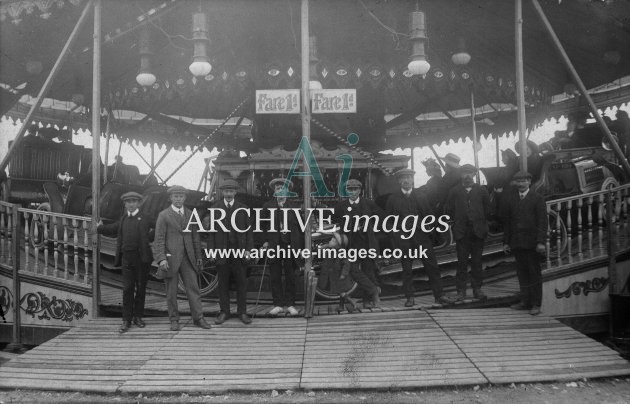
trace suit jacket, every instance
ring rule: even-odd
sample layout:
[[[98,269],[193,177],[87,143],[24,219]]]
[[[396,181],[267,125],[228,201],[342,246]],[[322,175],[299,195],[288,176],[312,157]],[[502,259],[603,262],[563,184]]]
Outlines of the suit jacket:
[[[217,232],[208,232],[208,248],[213,249],[228,249],[228,242],[229,232],[224,232],[221,227],[217,225],[215,229]],[[242,249],[249,250],[253,249],[253,232],[251,228],[245,232],[235,232],[236,240],[236,246],[233,245],[229,248],[236,249]],[[236,216],[236,224],[239,229],[246,229],[251,225],[249,216],[243,211],[239,211]],[[223,198],[213,204],[211,208],[227,210]],[[232,208],[233,211],[240,208],[249,208],[241,202],[234,201]],[[224,220],[225,227],[229,229],[231,227],[229,213]],[[218,258],[217,260],[218,264],[223,264],[226,262],[226,258]]]
[[[344,199],[336,206],[334,211],[335,221],[342,226],[342,231],[346,221],[345,217],[351,217],[348,220],[349,233],[344,232],[348,238],[348,248],[367,248],[379,251],[379,243],[373,230],[374,226],[374,221],[370,220],[367,231],[354,232],[355,221],[354,217],[367,215],[371,216],[375,215],[379,217],[379,228],[384,215],[381,208],[371,200],[361,197],[357,206],[353,204],[352,211],[347,211],[350,206],[350,199]],[[361,231],[365,226],[365,219],[359,222]]]
[[[403,194],[402,190],[398,190],[390,195],[387,201],[385,211],[387,215],[396,215],[400,217],[398,225],[398,231],[390,233],[392,236],[392,241],[395,248],[408,248],[412,242],[417,245],[423,243],[430,244],[429,235],[423,232],[420,225],[424,217],[433,213],[427,200],[423,193],[412,191],[411,196],[408,197]],[[402,236],[408,236],[408,233],[403,232],[401,223],[404,218],[410,215],[415,215],[419,216],[418,225],[413,239],[402,239]]]
[[[546,206],[543,197],[530,189],[526,197],[521,200],[517,189],[513,189],[509,194],[504,197],[505,201],[502,205],[502,210],[501,215],[504,225],[504,243],[509,244],[511,249],[534,249],[538,243],[545,244],[546,240],[548,223],[546,211]]]
[[[450,190],[445,208],[445,213],[449,215],[454,222],[452,229],[454,234],[455,240],[459,240],[465,236],[467,224],[469,220],[472,222],[473,231],[476,237],[483,239],[487,238],[488,230],[488,226],[487,219],[491,212],[489,195],[485,188],[477,184],[473,184],[469,193],[461,183]]]
[[[268,242],[268,248],[273,249],[279,244],[281,236],[280,230],[283,228],[284,224],[282,223],[283,217],[283,213],[277,202],[277,198],[275,197],[263,205],[263,218],[269,218],[271,214],[270,208],[278,209],[274,212],[277,216],[274,232],[269,231],[270,227],[269,222],[264,222],[263,230],[265,230],[261,235],[263,236],[263,240]],[[290,231],[289,237],[290,243],[290,247],[296,249],[301,249],[304,243],[304,236],[298,223],[294,213],[292,211],[288,213],[288,228]],[[286,200],[282,209],[287,209],[300,208],[299,204]]]
[[[189,209],[184,207],[184,216],[182,217],[169,206],[169,207],[160,212],[157,219],[154,244],[157,263],[167,259],[169,266],[169,275],[173,276],[182,264],[186,257],[195,269],[197,260],[202,258],[199,235],[197,227],[191,226],[189,232],[184,232],[192,213]]]
[[[131,219],[140,221],[139,232],[140,258],[142,263],[149,264],[152,262],[152,253],[150,245],[150,240],[149,236],[150,232],[150,218],[141,212],[139,212]],[[115,261],[114,265],[118,267],[122,265],[122,245],[124,235],[122,229],[124,220],[129,220],[126,213],[116,222],[111,224],[100,226],[97,228],[98,233],[112,234],[115,233],[117,238]]]

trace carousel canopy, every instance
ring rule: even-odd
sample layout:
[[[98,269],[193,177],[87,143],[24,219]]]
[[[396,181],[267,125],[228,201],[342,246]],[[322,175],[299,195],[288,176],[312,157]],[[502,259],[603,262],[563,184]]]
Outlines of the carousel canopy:
[[[102,97],[104,109],[135,111],[156,122],[174,127],[177,135],[189,131],[186,141],[194,144],[209,133],[211,125],[194,127],[195,120],[224,119],[230,116],[247,118],[249,137],[224,128],[209,143],[245,149],[297,144],[301,131],[299,114],[265,115],[255,114],[255,89],[300,89],[300,2],[291,0],[125,1],[103,1]],[[404,131],[416,116],[433,112],[446,112],[469,108],[472,91],[477,105],[515,103],[514,6],[512,1],[498,0],[407,1],[403,0],[317,0],[310,4],[310,32],[317,42],[312,58],[313,76],[325,88],[356,89],[357,111],[351,114],[323,114],[314,116],[321,125],[313,125],[313,137],[326,145],[340,142],[330,131],[344,137],[351,132],[359,133],[362,147],[378,151],[414,137],[424,143],[439,136],[440,129]],[[81,0],[24,0],[0,2],[0,57],[1,111],[6,114],[23,94],[36,95],[61,50],[86,2]],[[593,88],[630,74],[630,1],[544,0],[540,2],[587,88]],[[550,96],[564,92],[571,81],[529,2],[525,1],[523,26],[526,97],[530,126],[540,122],[552,108]],[[91,100],[92,26],[88,23],[83,26],[78,40],[47,96],[81,109]],[[410,74],[407,67],[410,60],[410,15],[418,6],[425,16],[429,70],[425,76]],[[205,52],[212,67],[210,73],[194,77],[188,66]],[[140,71],[154,76],[149,85],[141,86],[136,79]],[[454,53],[469,53],[469,63],[461,64],[466,58],[453,58]],[[200,30],[200,20],[206,21],[207,34]],[[120,136],[135,138],[133,129]],[[159,141],[167,144],[174,132]],[[511,111],[505,122],[515,121]],[[193,36],[193,19],[197,29]]]

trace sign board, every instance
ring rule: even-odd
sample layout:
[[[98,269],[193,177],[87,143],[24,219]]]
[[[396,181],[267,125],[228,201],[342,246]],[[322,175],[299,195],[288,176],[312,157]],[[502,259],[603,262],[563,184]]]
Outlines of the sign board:
[[[300,114],[300,89],[292,89],[270,90],[256,90],[256,114]]]
[[[324,89],[320,90],[314,90],[310,91],[312,111],[313,114],[336,113],[356,113],[356,89]]]

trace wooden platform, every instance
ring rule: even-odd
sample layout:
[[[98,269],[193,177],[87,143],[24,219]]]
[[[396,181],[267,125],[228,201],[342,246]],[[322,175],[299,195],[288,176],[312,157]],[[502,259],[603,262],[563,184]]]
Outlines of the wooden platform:
[[[168,331],[168,321],[163,318],[148,318],[146,329],[133,328],[126,334],[118,335],[118,319],[98,319],[86,326],[76,328],[4,364],[0,369],[0,388],[91,391],[107,393],[208,392],[239,390],[361,388],[384,389],[402,387],[447,386],[527,382],[630,375],[630,364],[615,352],[553,319],[505,309],[471,309],[467,310],[417,310],[318,317],[308,320],[301,318],[256,319],[252,325],[246,326],[234,319],[208,330],[199,329],[186,320],[179,332]]]

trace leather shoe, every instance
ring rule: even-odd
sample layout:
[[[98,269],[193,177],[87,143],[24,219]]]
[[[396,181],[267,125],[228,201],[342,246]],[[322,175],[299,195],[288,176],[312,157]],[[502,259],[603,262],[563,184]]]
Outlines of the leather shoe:
[[[459,291],[456,296],[455,299],[456,302],[463,301],[466,299],[466,293],[464,292]]]
[[[408,297],[407,300],[404,305],[406,307],[413,307],[415,303],[414,297]]]
[[[220,312],[216,318],[214,323],[218,325],[223,323],[229,319],[229,315],[228,313]]]
[[[119,333],[124,333],[128,331],[131,325],[131,322],[129,321],[123,321],[119,329]]]
[[[238,317],[242,323],[247,324],[245,325],[250,324],[252,323],[252,319],[246,314],[240,314]]]
[[[133,319],[133,323],[140,328],[144,328],[146,325],[146,323],[139,317],[134,317]]]
[[[450,297],[446,295],[442,295],[438,297],[435,300],[436,303],[444,305],[450,305],[455,303],[455,301]]]
[[[516,310],[529,310],[529,308],[525,303],[521,302],[520,302],[510,306],[511,309]]]
[[[173,331],[179,331],[179,322],[177,321],[171,321],[170,330]]]
[[[200,318],[202,319],[196,320],[193,323],[194,325],[203,329],[209,329],[212,327],[206,322],[205,318]]]
[[[541,312],[540,307],[536,306],[533,306],[530,310],[529,314],[533,316],[536,316],[540,314]]]

